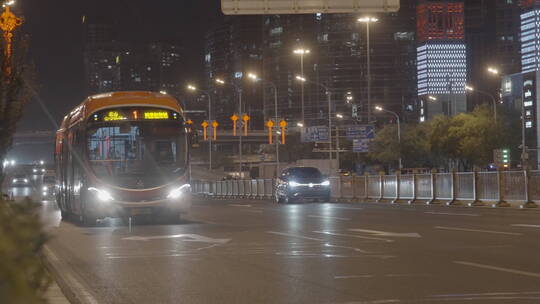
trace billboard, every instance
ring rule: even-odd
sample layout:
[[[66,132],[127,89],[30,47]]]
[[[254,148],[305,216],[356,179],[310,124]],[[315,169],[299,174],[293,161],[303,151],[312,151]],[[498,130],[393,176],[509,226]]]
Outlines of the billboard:
[[[366,13],[389,12],[397,12],[400,7],[400,0],[221,0],[223,14],[230,15],[254,15],[277,14],[304,14],[327,13]]]
[[[310,127],[306,127],[302,129],[301,137],[301,141],[304,142],[327,142],[329,141],[329,137],[328,126],[314,126]]]

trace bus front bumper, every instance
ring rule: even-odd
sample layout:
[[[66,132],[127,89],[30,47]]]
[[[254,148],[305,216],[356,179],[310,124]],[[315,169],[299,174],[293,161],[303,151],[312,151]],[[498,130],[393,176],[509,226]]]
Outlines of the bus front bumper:
[[[166,199],[150,201],[133,202],[114,200],[103,202],[102,201],[96,202],[93,212],[98,217],[125,217],[143,215],[161,215],[169,213],[177,213],[184,214],[188,213],[191,206],[191,195],[185,195],[175,199]]]

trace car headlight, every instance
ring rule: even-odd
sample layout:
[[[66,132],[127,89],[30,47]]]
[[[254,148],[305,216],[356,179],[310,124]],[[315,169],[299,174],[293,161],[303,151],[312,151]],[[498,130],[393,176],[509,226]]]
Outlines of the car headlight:
[[[95,192],[97,194],[97,198],[101,201],[109,201],[113,200],[113,198],[109,192],[92,187],[91,187],[87,190]]]
[[[328,180],[326,180],[322,182],[321,185],[324,186],[330,186],[330,181]]]
[[[295,187],[299,186],[300,184],[294,181],[290,181],[289,184],[289,186],[294,188]]]
[[[24,181],[24,183],[27,183],[28,181],[29,180],[25,178]]]
[[[177,199],[183,195],[184,191],[186,191],[191,187],[190,184],[185,184],[175,189],[171,190],[167,197],[169,199]]]
[[[47,186],[43,186],[42,191],[48,191],[48,187]]]

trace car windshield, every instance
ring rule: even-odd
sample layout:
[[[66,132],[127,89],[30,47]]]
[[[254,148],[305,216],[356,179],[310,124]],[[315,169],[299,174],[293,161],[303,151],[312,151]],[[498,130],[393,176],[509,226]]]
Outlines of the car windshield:
[[[90,165],[97,177],[107,183],[126,188],[145,188],[154,187],[168,183],[183,173],[186,168],[187,152],[186,135],[181,125],[176,122],[123,122],[119,124],[95,126],[88,129],[88,150]]]
[[[321,173],[317,168],[305,167],[303,168],[294,168],[290,169],[290,176],[297,178],[322,178],[322,174]]]
[[[13,177],[15,178],[26,178],[26,175],[20,174],[18,174]]]

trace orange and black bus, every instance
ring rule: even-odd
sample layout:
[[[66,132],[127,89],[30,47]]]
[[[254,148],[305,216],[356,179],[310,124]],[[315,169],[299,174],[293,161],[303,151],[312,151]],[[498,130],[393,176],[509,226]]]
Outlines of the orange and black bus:
[[[56,134],[55,156],[57,175],[57,201],[63,217],[74,216],[90,226],[99,218],[112,217],[128,217],[138,215],[178,218],[189,210],[191,203],[191,191],[189,181],[189,135],[185,121],[185,115],[177,100],[166,94],[147,92],[114,92],[89,97],[66,116]]]

